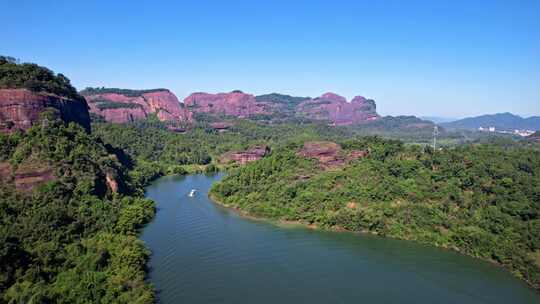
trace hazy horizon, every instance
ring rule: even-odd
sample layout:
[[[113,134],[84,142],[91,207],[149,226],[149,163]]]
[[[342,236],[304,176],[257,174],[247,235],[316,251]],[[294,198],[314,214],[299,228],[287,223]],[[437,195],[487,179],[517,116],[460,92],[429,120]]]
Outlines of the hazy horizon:
[[[326,2],[316,1],[273,1],[269,3],[246,1],[206,1],[202,3],[163,1],[158,3],[138,1],[92,2],[60,1],[20,1],[3,4],[5,25],[0,30],[1,37],[8,37],[0,47],[0,55],[14,56],[24,62],[34,62],[66,75],[79,90],[89,86],[145,89],[161,87],[169,89],[181,100],[194,91],[227,92],[236,89],[257,95],[275,92],[297,96],[315,97],[329,91],[345,96],[349,100],[357,94],[376,100],[378,112],[383,115],[408,115],[459,118],[505,112],[510,112],[525,117],[540,116],[540,1],[436,1],[389,2],[341,1]]]

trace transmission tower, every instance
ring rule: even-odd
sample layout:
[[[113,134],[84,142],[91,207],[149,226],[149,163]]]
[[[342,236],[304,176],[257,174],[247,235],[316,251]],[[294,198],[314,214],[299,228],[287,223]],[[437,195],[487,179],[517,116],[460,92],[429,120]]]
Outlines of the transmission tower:
[[[436,150],[437,139],[438,133],[439,135],[438,127],[439,126],[434,126],[433,135],[433,150]]]

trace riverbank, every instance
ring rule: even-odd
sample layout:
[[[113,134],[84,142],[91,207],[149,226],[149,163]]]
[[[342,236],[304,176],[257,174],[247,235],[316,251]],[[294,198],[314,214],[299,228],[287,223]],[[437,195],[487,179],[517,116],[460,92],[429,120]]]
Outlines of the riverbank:
[[[266,158],[233,171],[212,189],[217,198],[228,204],[237,206],[253,214],[278,219],[299,220],[329,228],[342,227],[350,231],[374,231],[384,236],[427,244],[450,249],[487,261],[496,262],[525,280],[535,288],[540,288],[540,234],[538,216],[539,205],[534,187],[538,182],[539,154],[527,148],[506,149],[497,145],[484,144],[440,151],[431,153],[391,142],[365,138],[351,141],[345,147],[369,147],[371,153],[364,158],[345,164],[337,170],[325,168],[321,160],[305,157],[301,150],[288,148],[276,149]],[[529,171],[524,170],[522,164],[528,164]]]
[[[371,303],[471,303],[538,303],[539,295],[520,281],[499,268],[451,251],[440,250],[433,247],[360,233],[335,233],[323,227],[304,228],[306,224],[256,217],[210,200],[208,190],[224,176],[199,174],[177,177],[163,177],[148,187],[146,197],[156,202],[158,210],[155,220],[145,227],[141,238],[152,251],[149,280],[157,289],[160,303],[285,303],[320,303],[339,302],[350,303],[362,300]],[[192,189],[198,189],[194,197],[187,196]]]
[[[534,292],[540,293],[540,286],[536,286],[531,282],[525,279],[517,273],[492,259],[487,259],[469,254],[461,250],[457,247],[443,246],[433,243],[419,241],[411,238],[401,237],[397,237],[389,235],[382,235],[374,231],[365,230],[361,231],[356,231],[348,230],[342,227],[337,226],[331,227],[322,227],[312,223],[308,223],[300,221],[296,221],[268,218],[254,215],[240,208],[224,203],[214,194],[210,191],[208,195],[210,201],[218,205],[226,208],[232,210],[243,218],[269,223],[281,227],[299,226],[315,230],[335,232],[341,232],[365,234],[386,238],[414,242],[419,244],[428,245],[437,248],[451,251],[483,261],[488,262],[493,265],[506,271],[527,284],[532,289],[536,291]]]

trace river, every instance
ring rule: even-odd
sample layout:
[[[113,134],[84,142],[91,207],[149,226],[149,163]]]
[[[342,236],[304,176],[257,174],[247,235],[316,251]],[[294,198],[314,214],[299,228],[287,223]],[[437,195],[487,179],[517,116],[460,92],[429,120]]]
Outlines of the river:
[[[155,219],[144,229],[141,238],[152,251],[149,280],[156,286],[160,303],[388,303],[540,303],[540,295],[509,273],[494,265],[453,252],[409,242],[353,233],[327,232],[300,227],[281,227],[270,223],[244,218],[234,212],[211,202],[207,196],[208,189],[222,176],[189,175],[184,177],[170,176],[161,178],[147,188],[147,197],[156,201],[158,210]],[[187,197],[191,189],[199,190],[194,197]]]

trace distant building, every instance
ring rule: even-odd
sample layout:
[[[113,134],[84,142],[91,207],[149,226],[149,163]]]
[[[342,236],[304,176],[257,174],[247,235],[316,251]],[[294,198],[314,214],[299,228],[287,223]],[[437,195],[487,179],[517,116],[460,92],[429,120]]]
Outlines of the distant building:
[[[496,132],[496,131],[495,127],[479,127],[478,130],[484,132]]]
[[[516,130],[518,129],[514,130],[514,134],[524,137],[527,137],[535,133],[535,131],[531,130]]]
[[[491,126],[489,127],[480,127],[479,126],[478,131],[483,132],[494,132],[504,134],[512,134],[517,135],[522,137],[526,137],[531,135],[536,132],[532,130],[514,129],[513,131],[507,130],[509,131],[501,130],[497,130],[495,127]]]

